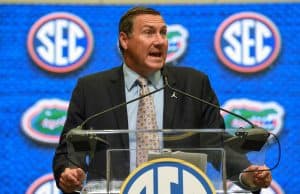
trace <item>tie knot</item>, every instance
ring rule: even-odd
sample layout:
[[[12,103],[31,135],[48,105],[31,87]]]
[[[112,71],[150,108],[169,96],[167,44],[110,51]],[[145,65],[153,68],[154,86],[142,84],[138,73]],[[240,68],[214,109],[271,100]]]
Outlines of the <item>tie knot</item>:
[[[139,77],[137,80],[138,84],[142,87],[146,87],[148,83],[148,80],[147,79],[143,77]]]

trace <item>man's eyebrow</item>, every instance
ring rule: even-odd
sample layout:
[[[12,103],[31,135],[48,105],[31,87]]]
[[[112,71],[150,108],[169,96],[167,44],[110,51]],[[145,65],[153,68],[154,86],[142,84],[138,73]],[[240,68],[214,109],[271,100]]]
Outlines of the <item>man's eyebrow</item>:
[[[146,24],[142,27],[145,28],[155,28],[155,26],[153,25]],[[160,28],[164,29],[167,29],[167,26],[165,25]]]

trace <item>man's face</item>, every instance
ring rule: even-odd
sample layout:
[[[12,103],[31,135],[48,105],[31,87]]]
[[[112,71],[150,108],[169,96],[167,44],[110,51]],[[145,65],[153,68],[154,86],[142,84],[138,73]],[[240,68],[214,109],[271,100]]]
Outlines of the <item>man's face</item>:
[[[165,23],[162,17],[158,15],[145,14],[136,16],[133,20],[133,27],[132,32],[129,36],[122,32],[120,34],[120,42],[124,50],[124,58],[125,62],[132,70],[136,71],[139,75],[147,76],[158,70],[162,68],[165,63],[168,47],[167,32],[167,28]]]

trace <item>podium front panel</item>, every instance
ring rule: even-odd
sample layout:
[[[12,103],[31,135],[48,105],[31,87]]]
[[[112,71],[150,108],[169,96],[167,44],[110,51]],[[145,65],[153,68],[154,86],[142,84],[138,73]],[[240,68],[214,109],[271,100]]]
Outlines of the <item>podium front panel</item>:
[[[238,177],[242,170],[244,164],[246,167],[250,162],[246,154],[226,145],[223,141],[231,137],[221,129],[185,129],[181,130],[141,130],[137,131],[131,130],[82,130],[69,134],[68,151],[68,157],[71,165],[83,168],[87,173],[87,178],[82,193],[106,193],[116,194],[125,189],[136,180],[141,180],[137,175],[147,174],[149,169],[153,176],[149,184],[136,187],[142,190],[135,193],[142,193],[152,185],[156,192],[162,189],[160,184],[168,185],[166,189],[171,193],[179,193],[187,189],[185,181],[183,177],[188,177],[188,174],[198,173],[201,178],[197,179],[205,182],[203,189],[210,189],[211,186],[215,193],[227,193],[227,179],[231,179],[233,183],[239,183]],[[160,148],[155,150],[145,149],[144,152],[147,153],[148,160],[140,165],[136,166],[136,139],[137,133],[158,133],[160,138]],[[174,169],[178,168],[178,175],[168,171],[165,170]],[[167,176],[163,178],[164,172]],[[247,191],[242,192],[247,193]]]

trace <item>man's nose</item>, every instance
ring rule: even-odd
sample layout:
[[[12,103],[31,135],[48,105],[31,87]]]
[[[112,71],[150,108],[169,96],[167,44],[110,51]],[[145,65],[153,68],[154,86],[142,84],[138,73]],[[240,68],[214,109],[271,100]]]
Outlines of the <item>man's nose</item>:
[[[154,44],[156,45],[160,45],[164,44],[166,40],[166,36],[164,35],[159,34],[161,33],[157,33],[154,39]]]

